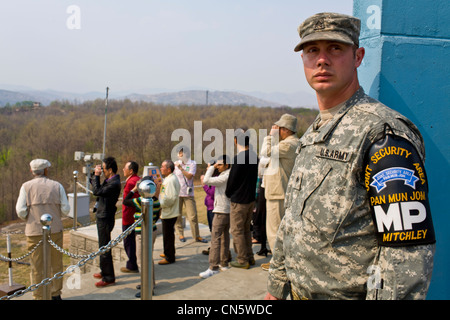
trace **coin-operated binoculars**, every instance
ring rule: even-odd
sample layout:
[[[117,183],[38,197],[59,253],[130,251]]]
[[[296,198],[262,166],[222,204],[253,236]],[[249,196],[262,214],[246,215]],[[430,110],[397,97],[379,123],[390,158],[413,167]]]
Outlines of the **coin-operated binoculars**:
[[[143,220],[141,228],[141,234],[142,238],[141,245],[142,250],[141,259],[141,300],[152,300],[153,284],[152,276],[153,268],[152,258],[153,246],[153,201],[152,197],[156,194],[156,184],[151,180],[144,180],[139,183],[138,190],[141,197],[142,214]]]

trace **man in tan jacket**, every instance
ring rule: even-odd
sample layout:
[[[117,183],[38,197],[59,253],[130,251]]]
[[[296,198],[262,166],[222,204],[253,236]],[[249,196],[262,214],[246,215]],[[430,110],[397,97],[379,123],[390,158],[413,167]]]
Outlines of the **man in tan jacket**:
[[[159,197],[161,208],[161,219],[162,223],[164,259],[158,262],[159,265],[167,265],[175,262],[175,242],[174,227],[179,215],[179,203],[180,184],[174,173],[175,165],[172,160],[165,160],[160,167],[161,173],[164,177],[164,180],[161,186]]]
[[[299,140],[296,136],[297,117],[289,114],[284,114],[272,127],[270,133],[264,140],[260,154],[264,156],[268,159],[264,173],[262,185],[265,189],[266,207],[267,214],[266,223],[266,230],[269,247],[273,250],[275,242],[277,231],[285,212],[284,203],[286,189],[294,164]],[[268,270],[268,265],[262,265],[264,270]]]
[[[43,214],[51,214],[52,218],[51,231],[51,238],[58,246],[63,247],[63,226],[61,218],[68,215],[70,208],[64,188],[61,184],[48,178],[48,169],[51,165],[50,162],[44,159],[36,159],[30,162],[30,168],[34,178],[22,185],[20,191],[16,206],[17,215],[22,219],[26,221],[25,234],[27,237],[28,250],[33,249],[42,239],[42,225],[39,220]],[[43,260],[49,257],[43,257],[43,247],[41,244],[31,255],[31,283],[34,284],[40,283],[43,279]],[[50,276],[63,271],[62,253],[51,248],[51,255],[48,273]],[[62,288],[62,279],[57,279],[50,285],[44,287],[51,292],[52,300],[59,300]],[[33,298],[36,300],[42,300],[43,296],[43,288],[41,287],[37,290],[33,291]]]

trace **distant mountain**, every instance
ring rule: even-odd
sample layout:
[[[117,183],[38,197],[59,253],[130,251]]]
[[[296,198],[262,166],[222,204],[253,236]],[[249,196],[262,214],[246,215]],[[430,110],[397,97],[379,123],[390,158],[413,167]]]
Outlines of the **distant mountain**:
[[[276,102],[268,101],[240,93],[235,92],[221,91],[191,90],[188,91],[172,92],[148,95],[142,94],[131,94],[124,97],[133,101],[145,101],[160,104],[181,105],[179,104],[196,105],[244,105],[262,107],[268,106],[273,107],[278,107],[282,105]]]
[[[39,102],[44,106],[48,105],[53,101],[58,101],[66,100],[71,102],[80,103],[86,101],[105,98],[105,93],[95,92],[84,93],[82,94],[67,92],[63,92],[51,90],[34,90],[29,88],[25,88],[22,90],[15,91],[5,90],[0,90],[0,107],[4,107],[8,102],[11,106],[18,102],[27,101]],[[109,98],[115,98],[112,94]]]
[[[49,90],[42,91],[30,90],[17,91],[3,90],[0,89],[0,107],[3,107],[7,104],[13,105],[18,102],[27,101],[39,102],[43,105],[49,105],[52,101],[59,100],[64,100],[82,102],[88,100],[94,100],[101,97],[101,93],[76,94],[72,93],[60,92]]]
[[[6,105],[7,104],[13,105],[17,102],[28,101],[35,101],[34,97],[25,93],[18,92],[6,90],[1,90],[0,88],[0,107],[2,107]]]
[[[181,105],[179,104],[196,105],[230,105],[244,105],[262,107],[268,106],[273,107],[287,106],[296,107],[317,108],[314,94],[300,92],[288,94],[281,93],[246,92],[202,90],[196,89],[194,90],[176,91],[168,90],[167,92],[150,94],[119,92],[109,92],[109,98],[118,100],[129,99],[132,101],[142,101],[160,104]],[[30,88],[22,87],[15,90],[0,90],[0,107],[4,106],[8,103],[13,106],[16,102],[29,101],[39,102],[43,105],[49,105],[52,101],[59,100],[65,100],[76,103],[98,99],[105,99],[105,92],[91,92],[82,94],[49,90],[34,90]],[[152,92],[151,89],[146,92]]]
[[[318,109],[317,100],[315,93],[300,92],[302,91],[290,93],[274,92],[269,93],[263,92],[239,92],[256,97],[260,99],[271,101],[275,101],[282,105],[293,107],[300,107]]]

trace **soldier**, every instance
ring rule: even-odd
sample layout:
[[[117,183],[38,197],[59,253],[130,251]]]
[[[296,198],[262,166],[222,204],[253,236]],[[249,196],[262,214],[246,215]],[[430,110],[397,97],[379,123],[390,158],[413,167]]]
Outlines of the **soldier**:
[[[425,299],[431,277],[435,247],[435,237],[428,200],[427,179],[424,168],[425,149],[422,137],[416,126],[404,116],[366,95],[359,84],[357,73],[366,51],[359,46],[360,20],[350,16],[332,13],[320,13],[305,20],[298,29],[301,39],[294,51],[301,51],[307,81],[316,92],[320,111],[319,115],[300,140],[295,163],[286,192],[286,212],[279,229],[269,272],[267,299],[284,299],[289,293],[293,299]]]

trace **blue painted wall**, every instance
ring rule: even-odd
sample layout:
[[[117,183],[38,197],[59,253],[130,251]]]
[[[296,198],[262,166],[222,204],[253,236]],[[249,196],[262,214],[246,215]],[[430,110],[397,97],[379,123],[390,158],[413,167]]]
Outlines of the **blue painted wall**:
[[[362,20],[361,44],[366,50],[365,61],[358,71],[361,85],[369,95],[410,118],[418,127],[423,135],[426,147],[426,167],[429,184],[429,197],[437,240],[437,246],[434,269],[428,299],[450,299],[450,163],[450,22],[450,0],[354,0],[354,15]]]

